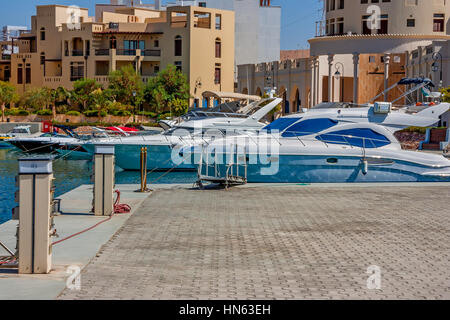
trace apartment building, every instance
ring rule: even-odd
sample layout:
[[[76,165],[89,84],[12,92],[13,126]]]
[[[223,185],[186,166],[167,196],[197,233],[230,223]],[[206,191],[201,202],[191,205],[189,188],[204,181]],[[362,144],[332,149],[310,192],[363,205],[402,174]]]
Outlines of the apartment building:
[[[135,6],[151,8],[159,10],[165,10],[173,6],[197,6],[205,8],[212,8],[226,10],[231,10],[235,12],[235,61],[236,65],[256,63],[260,63],[268,61],[276,61],[280,59],[281,15],[281,7],[273,5],[270,0],[184,0],[170,1],[163,4],[160,0],[156,0],[151,4],[146,4],[139,0],[110,0],[110,4],[97,4],[96,9],[97,13],[95,17],[99,18],[102,11],[113,10],[119,6]]]
[[[192,98],[189,105],[200,106],[202,99],[201,94],[205,91],[234,91],[234,12],[198,7],[171,7],[164,11],[140,8],[118,6],[114,11],[103,11],[99,22],[88,15],[88,10],[58,5],[37,6],[37,14],[31,18],[32,32],[21,35],[18,41],[19,53],[12,55],[11,65],[12,71],[11,81],[21,93],[30,88],[43,86],[54,88],[61,86],[71,89],[74,81],[85,78],[92,78],[106,86],[109,72],[130,64],[140,73],[144,82],[155,75],[171,63],[188,76]]]
[[[7,25],[2,28],[2,32],[0,40],[0,48],[1,52],[0,61],[0,81],[9,81],[11,74],[11,53],[18,53],[18,48],[14,42],[14,38],[18,37],[23,32],[27,32],[28,28],[24,26],[15,26]]]

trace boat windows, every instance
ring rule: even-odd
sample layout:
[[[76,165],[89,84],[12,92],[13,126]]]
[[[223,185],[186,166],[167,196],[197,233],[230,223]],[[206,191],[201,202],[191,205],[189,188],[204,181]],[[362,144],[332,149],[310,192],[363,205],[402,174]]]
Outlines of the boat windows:
[[[282,135],[284,137],[292,137],[303,136],[312,134],[317,133],[330,128],[338,124],[338,121],[326,118],[321,118],[317,119],[309,119],[296,123],[287,129]]]
[[[373,148],[377,148],[385,146],[391,143],[389,139],[383,135],[371,129],[367,128],[354,128],[356,129],[351,129],[336,131],[316,136],[318,140],[331,144],[343,144],[358,147]]]
[[[262,129],[270,133],[270,132],[275,131],[281,132],[282,131],[301,119],[302,118],[279,118]]]

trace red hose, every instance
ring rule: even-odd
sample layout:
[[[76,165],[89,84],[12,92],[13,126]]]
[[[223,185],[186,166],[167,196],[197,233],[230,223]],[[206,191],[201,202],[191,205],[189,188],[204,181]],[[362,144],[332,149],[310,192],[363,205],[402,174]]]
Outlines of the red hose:
[[[115,193],[117,193],[117,197],[115,202],[114,205],[114,213],[106,219],[101,221],[94,225],[88,228],[69,236],[65,238],[52,243],[52,246],[72,238],[86,232],[91,230],[104,223],[108,221],[112,218],[114,214],[118,214],[129,213],[131,212],[131,207],[127,204],[120,204],[120,191],[115,189]]]

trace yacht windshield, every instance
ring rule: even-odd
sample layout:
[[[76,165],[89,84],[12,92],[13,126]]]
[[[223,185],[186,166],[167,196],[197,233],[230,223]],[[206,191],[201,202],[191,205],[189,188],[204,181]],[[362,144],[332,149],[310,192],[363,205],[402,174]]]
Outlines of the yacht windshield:
[[[278,131],[279,132],[283,131],[290,126],[301,119],[302,118],[279,118],[262,129],[270,133],[270,132],[274,131]]]
[[[367,128],[356,128],[354,129],[349,129],[345,130],[335,131],[317,136],[316,138],[321,141],[332,144],[343,144],[357,147],[372,148],[377,148],[385,146],[390,144],[391,142],[388,138],[381,134],[371,129]]]
[[[284,137],[292,137],[303,136],[312,134],[317,133],[332,127],[338,124],[338,121],[326,118],[322,118],[318,119],[307,119],[296,123],[288,128],[282,135]]]

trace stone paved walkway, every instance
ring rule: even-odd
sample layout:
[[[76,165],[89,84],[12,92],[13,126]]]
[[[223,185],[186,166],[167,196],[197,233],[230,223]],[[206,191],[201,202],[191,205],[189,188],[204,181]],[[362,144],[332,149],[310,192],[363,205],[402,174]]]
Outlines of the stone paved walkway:
[[[64,291],[60,298],[67,299],[450,299],[450,187],[328,187],[316,188],[304,186],[282,187],[277,186],[208,191],[180,189],[155,191],[82,273],[82,291]],[[367,290],[367,268],[372,265],[381,267],[381,290]]]

